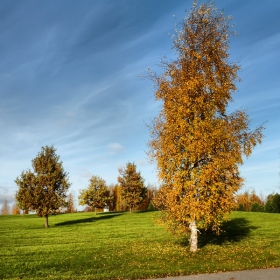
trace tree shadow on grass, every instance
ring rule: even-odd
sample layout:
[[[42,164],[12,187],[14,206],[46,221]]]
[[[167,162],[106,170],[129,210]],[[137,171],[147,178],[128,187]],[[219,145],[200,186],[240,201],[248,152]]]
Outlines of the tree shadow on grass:
[[[256,229],[259,227],[251,226],[249,221],[245,218],[234,218],[234,219],[227,221],[224,222],[221,227],[222,232],[218,235],[210,231],[202,231],[200,236],[199,237],[198,245],[201,247],[207,246],[205,245],[209,244],[222,245],[226,243],[232,243],[239,242],[250,234],[251,231]]]
[[[209,230],[205,231],[206,230],[201,230],[201,234],[198,234],[198,247],[201,248],[207,245],[208,244],[220,245],[238,242],[245,238],[249,235],[251,231],[256,229],[259,227],[251,226],[249,221],[247,219],[243,218],[234,218],[234,219],[227,221],[224,222],[221,227],[222,232],[218,235]],[[189,246],[189,240],[186,238],[180,243],[185,246]]]
[[[119,212],[120,213],[100,213],[96,215],[92,214],[95,216],[89,218],[73,220],[71,220],[59,223],[56,223],[55,226],[63,226],[79,224],[89,223],[98,222],[96,221],[111,219],[121,215],[123,214]]]
[[[158,212],[158,210],[137,210],[131,214],[145,214],[151,212]]]

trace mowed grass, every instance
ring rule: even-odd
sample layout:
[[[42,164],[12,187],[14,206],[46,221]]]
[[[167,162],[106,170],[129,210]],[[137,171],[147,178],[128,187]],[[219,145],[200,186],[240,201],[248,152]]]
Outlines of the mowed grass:
[[[44,219],[34,215],[18,216],[0,216],[0,279],[128,279],[151,278],[223,271],[273,267],[280,266],[280,214],[234,212],[230,217],[230,221],[224,223],[223,227],[225,231],[218,237],[209,233],[202,233],[199,237],[199,251],[195,253],[190,253],[188,243],[186,239],[175,238],[155,222],[159,217],[159,212],[113,213],[98,214],[90,213],[60,214],[49,218],[50,228],[44,229]]]

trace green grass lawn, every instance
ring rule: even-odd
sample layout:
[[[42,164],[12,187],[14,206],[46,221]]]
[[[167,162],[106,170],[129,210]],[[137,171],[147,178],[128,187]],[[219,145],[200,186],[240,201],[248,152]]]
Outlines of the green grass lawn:
[[[124,213],[107,213],[95,215],[91,213],[63,214],[49,217],[50,228],[44,229],[44,219],[34,215],[20,216],[0,216],[0,279],[43,279],[47,278],[56,279],[131,279],[161,277],[173,275],[183,275],[221,271],[273,267],[280,266],[280,214],[234,212],[230,217],[230,221],[223,224],[224,231],[219,237],[203,232],[199,237],[199,251],[195,253],[190,253],[188,243],[185,239],[174,238],[155,222],[159,216],[159,212],[139,212],[134,214]]]

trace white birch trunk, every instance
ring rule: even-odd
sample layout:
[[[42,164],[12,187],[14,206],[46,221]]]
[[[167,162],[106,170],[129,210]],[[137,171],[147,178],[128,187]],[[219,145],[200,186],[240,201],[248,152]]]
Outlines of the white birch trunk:
[[[197,251],[197,225],[195,220],[194,220],[190,223],[189,227],[191,231],[190,242],[190,251],[193,252]]]

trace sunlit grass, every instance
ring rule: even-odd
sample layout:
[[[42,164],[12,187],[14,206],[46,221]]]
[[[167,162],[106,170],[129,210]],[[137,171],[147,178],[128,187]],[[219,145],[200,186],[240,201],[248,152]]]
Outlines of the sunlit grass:
[[[199,237],[200,250],[196,253],[190,253],[187,240],[174,238],[155,222],[160,214],[156,212],[140,212],[135,214],[121,213],[110,213],[94,215],[94,213],[86,213],[64,214],[49,217],[50,228],[44,229],[44,220],[33,215],[23,216],[0,216],[0,279],[42,279],[46,278],[57,279],[130,279],[160,277],[174,275],[182,275],[220,271],[260,268],[280,266],[280,214],[234,212],[230,221],[224,224],[225,231],[218,237],[203,232]]]

